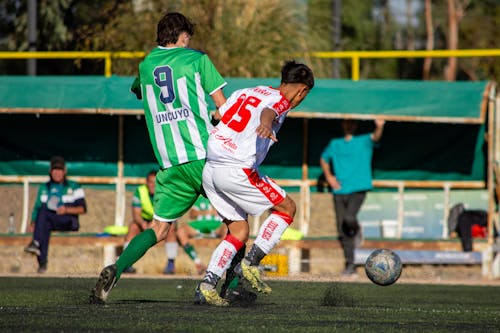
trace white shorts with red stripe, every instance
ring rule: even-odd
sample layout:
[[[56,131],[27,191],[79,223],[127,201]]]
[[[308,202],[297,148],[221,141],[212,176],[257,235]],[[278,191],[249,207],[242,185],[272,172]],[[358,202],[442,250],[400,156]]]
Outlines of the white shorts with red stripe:
[[[286,192],[280,187],[270,178],[266,176],[260,176],[257,170],[253,169],[226,167],[215,167],[207,163],[204,168],[203,173],[203,186],[208,198],[211,203],[222,217],[229,220],[246,220],[248,215],[260,215],[269,209],[281,203],[286,198]]]

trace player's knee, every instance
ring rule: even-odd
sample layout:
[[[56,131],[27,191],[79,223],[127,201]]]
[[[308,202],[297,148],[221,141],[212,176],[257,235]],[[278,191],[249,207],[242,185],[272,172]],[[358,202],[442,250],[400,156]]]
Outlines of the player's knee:
[[[247,222],[245,221],[235,221],[237,222],[232,222],[228,224],[229,233],[236,238],[241,241],[245,243],[248,241],[249,231],[249,227]]]
[[[349,216],[345,218],[342,224],[342,230],[345,235],[349,237],[354,237],[358,232],[360,228],[358,221],[355,217],[349,217]]]
[[[167,238],[168,232],[173,227],[173,223],[167,222],[161,222],[154,220],[151,223],[151,227],[150,227],[155,233],[158,242]]]

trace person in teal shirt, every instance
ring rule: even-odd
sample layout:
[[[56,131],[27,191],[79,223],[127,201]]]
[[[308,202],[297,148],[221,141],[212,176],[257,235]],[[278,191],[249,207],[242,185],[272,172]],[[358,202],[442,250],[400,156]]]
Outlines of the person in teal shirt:
[[[341,274],[345,276],[353,276],[357,275],[354,263],[354,253],[357,241],[362,238],[360,226],[357,217],[359,211],[365,199],[367,191],[372,190],[372,172],[371,167],[374,144],[379,141],[382,135],[385,121],[380,119],[375,120],[375,128],[372,133],[356,135],[358,124],[357,120],[346,119],[342,121],[343,137],[332,139],[321,155],[320,164],[327,182],[332,189],[334,203],[338,237],[343,249],[345,261],[345,269]]]

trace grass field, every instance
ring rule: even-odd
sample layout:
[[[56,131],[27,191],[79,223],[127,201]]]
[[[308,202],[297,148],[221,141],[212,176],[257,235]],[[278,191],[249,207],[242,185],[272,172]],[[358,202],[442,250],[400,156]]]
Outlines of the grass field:
[[[408,284],[398,283],[387,288],[368,283],[308,282],[269,281],[274,293],[268,296],[260,296],[254,305],[244,308],[239,307],[221,308],[193,305],[192,299],[197,281],[190,279],[122,279],[110,295],[107,306],[88,305],[88,294],[96,279],[87,278],[39,278],[1,277],[0,282],[0,332],[215,332],[425,332],[500,332],[500,288],[495,286],[464,286]]]

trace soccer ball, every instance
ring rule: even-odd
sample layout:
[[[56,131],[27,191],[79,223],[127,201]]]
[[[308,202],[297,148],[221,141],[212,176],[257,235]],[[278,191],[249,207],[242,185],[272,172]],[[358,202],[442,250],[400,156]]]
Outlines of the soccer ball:
[[[397,281],[401,274],[402,270],[402,263],[400,258],[394,251],[387,249],[377,249],[369,255],[365,263],[365,271],[369,279],[377,285],[386,286],[390,285]]]

